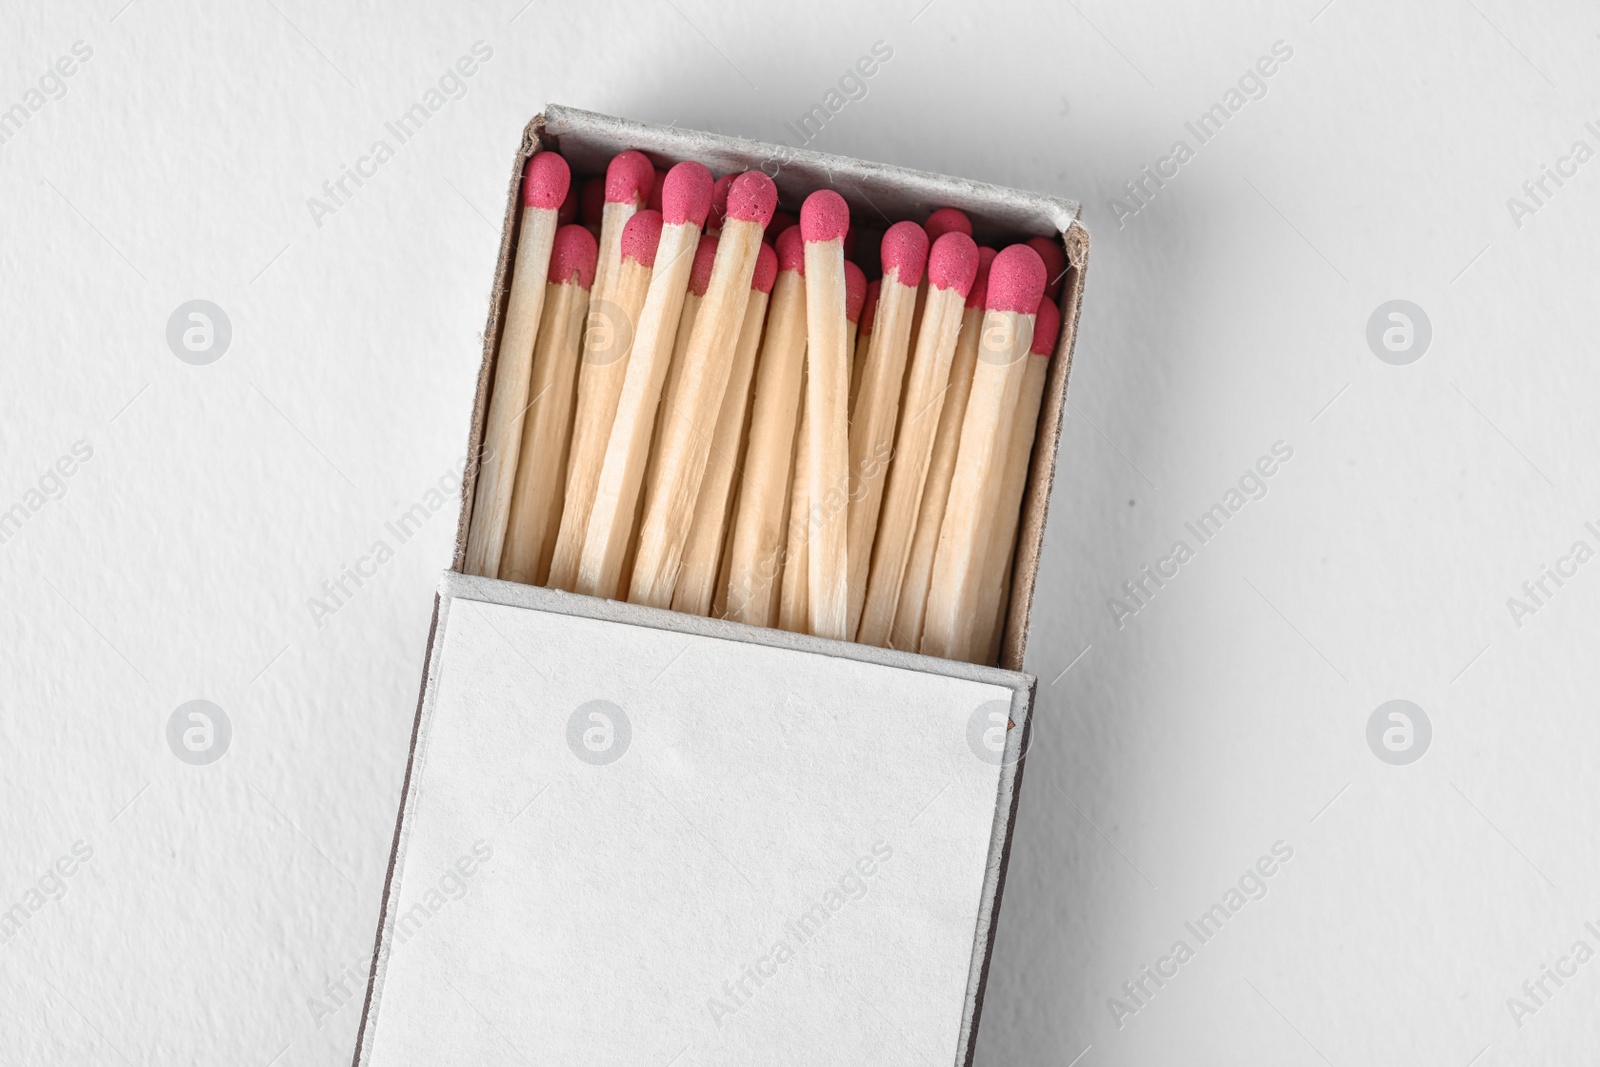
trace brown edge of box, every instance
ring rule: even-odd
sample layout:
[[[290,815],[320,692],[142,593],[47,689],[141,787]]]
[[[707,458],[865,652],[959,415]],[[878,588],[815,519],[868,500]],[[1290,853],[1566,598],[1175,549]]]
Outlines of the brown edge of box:
[[[1018,532],[1018,549],[1012,573],[1012,586],[999,667],[1022,672],[1030,614],[1065,408],[1065,396],[1080,316],[1090,237],[1076,220],[1061,236],[1069,262],[1061,296],[1062,326],[1045,391],[1050,402],[1043,406]],[[546,123],[541,112],[526,126],[509,181],[507,203],[468,437],[468,462],[462,476],[462,500],[451,567],[458,572],[463,570],[487,406],[510,289],[509,281],[521,214],[521,179],[526,161],[543,147],[540,136]],[[405,811],[405,798],[409,795],[433,646],[437,633],[440,599],[436,592],[394,832],[352,1066],[360,1067],[388,912]],[[981,974],[977,987],[964,1064],[973,1062],[1005,884],[1033,719],[1036,682],[1030,692],[1028,714],[1010,802]]]

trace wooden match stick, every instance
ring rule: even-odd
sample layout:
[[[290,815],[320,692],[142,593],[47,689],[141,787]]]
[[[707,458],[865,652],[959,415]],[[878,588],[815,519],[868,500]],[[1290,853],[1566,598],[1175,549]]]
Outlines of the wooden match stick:
[[[1048,295],[1039,304],[1017,407],[1007,441],[995,520],[995,534],[988,542],[976,621],[982,628],[973,648],[981,654],[980,662],[995,663],[1003,627],[1003,613],[1009,600],[1011,565],[1013,561],[1022,500],[1033,455],[1038,420],[1048,370],[1060,328],[1060,311]]]
[[[635,213],[646,208],[655,178],[655,170],[648,158],[638,151],[629,150],[618,154],[609,162],[603,186],[604,201],[601,209],[596,280],[593,289],[593,300],[606,299],[611,276],[622,262],[621,239],[627,223]]]
[[[883,270],[871,346],[863,371],[863,380],[849,433],[850,499],[848,522],[849,587],[847,635],[854,637],[866,596],[872,551],[887,471],[891,460],[914,316],[929,250],[927,232],[915,223],[903,222],[892,225],[884,234],[880,252]]]
[[[916,346],[905,381],[903,411],[876,531],[865,600],[856,640],[882,647],[889,645],[905,567],[911,551],[928,470],[968,297],[979,266],[979,250],[970,237],[954,229],[934,241],[928,260],[928,291]]]
[[[711,446],[672,603],[673,611],[704,615],[711,611],[730,517],[733,492],[740,464],[742,438],[746,427],[755,362],[763,332],[768,301],[777,273],[777,257],[770,245],[761,244],[732,367]]]
[[[706,293],[714,266],[718,242],[717,236],[701,235],[694,255],[667,376],[660,394],[645,484],[652,484],[664,441],[662,427],[677,403],[685,358],[701,303]]]
[[[849,208],[839,193],[824,189],[811,193],[801,206],[800,223],[804,245],[807,325],[806,392],[808,508],[822,520],[815,525],[808,554],[807,629],[814,635],[840,640],[848,639],[849,577],[847,509],[850,495],[849,380],[852,353],[847,349],[846,286],[843,241],[849,226]]]
[[[506,317],[497,354],[493,386],[487,413],[465,561],[467,573],[493,578],[498,576],[523,434],[523,417],[528,404],[534,349],[545,298],[549,263],[558,226],[558,214],[570,186],[570,171],[563,157],[552,151],[540,151],[527,162],[523,183],[524,205]]]
[[[621,242],[622,259],[605,292],[596,294],[591,300],[583,349],[561,520],[547,585],[569,591],[575,590],[595,494],[642,309],[646,301],[663,224],[661,213],[643,210],[628,219]]]
[[[532,377],[500,573],[506,580],[541,585],[546,581],[559,525],[577,370],[597,254],[596,240],[584,226],[568,224],[556,231],[545,301],[534,352]]]
[[[922,225],[930,245],[947,232],[959,232],[971,237],[972,225],[969,217],[958,208],[937,208]],[[925,276],[918,285],[916,301],[909,341],[908,351],[916,351],[928,289],[928,282]]]
[[[808,409],[805,400],[805,376],[802,372],[798,422],[793,440],[787,524],[784,529],[784,544],[776,623],[778,628],[797,633],[809,633],[809,609],[808,604],[810,540],[813,533],[809,503],[808,449],[809,445]]]
[[[639,320],[596,486],[579,563],[576,592],[607,598],[617,597],[627,545],[631,540],[658,406],[686,299],[686,289],[710,203],[712,183],[710,172],[700,163],[686,162],[675,165],[660,185],[665,212],[651,278]]]
[[[809,493],[809,427],[804,391],[802,387],[800,420],[795,442],[784,564],[782,575],[778,621],[779,628],[796,632],[807,632],[809,621],[808,599],[810,542],[813,530]],[[869,286],[860,267],[846,260],[846,350],[854,349],[863,308]]]
[[[875,314],[882,280],[873,280],[867,284],[864,299],[864,308],[859,323],[857,339],[854,348],[852,368],[850,403],[850,417],[853,422],[856,405],[875,322]]]
[[[991,265],[980,351],[963,421],[960,445],[931,578],[921,644],[924,654],[973,661],[985,651],[975,646],[983,627],[977,617],[987,546],[994,537],[1000,477],[1032,340],[1035,312],[1044,293],[1045,267],[1037,252],[1022,243],[1001,251]]]
[[[727,618],[757,626],[777,625],[781,591],[778,579],[785,545],[786,501],[791,480],[796,430],[801,404],[806,345],[806,302],[803,242],[798,225],[780,233],[776,243],[778,273],[769,304],[767,329],[756,370],[750,427],[728,553],[730,560],[724,612]]]
[[[911,550],[902,581],[889,646],[915,652],[919,646],[929,583],[958,450],[962,425],[981,340],[989,268],[997,252],[993,248],[980,247],[978,271],[966,301],[960,332],[949,375],[949,388],[943,402]]]
[[[776,207],[777,191],[771,180],[757,170],[741,174],[729,187],[728,205],[710,282],[698,312],[684,361],[678,400],[663,426],[663,445],[653,483],[648,487],[629,593],[630,602],[669,608],[717,420],[731,372],[765,225]]]
[[[618,591],[629,589],[637,552],[639,531],[642,523],[645,488],[655,483],[664,442],[663,426],[678,402],[677,397],[685,356],[701,302],[706,292],[714,264],[718,240],[716,236],[702,234],[695,252],[665,383],[659,395],[642,488],[637,497],[632,526],[619,574]],[[713,200],[712,213],[717,209]]]

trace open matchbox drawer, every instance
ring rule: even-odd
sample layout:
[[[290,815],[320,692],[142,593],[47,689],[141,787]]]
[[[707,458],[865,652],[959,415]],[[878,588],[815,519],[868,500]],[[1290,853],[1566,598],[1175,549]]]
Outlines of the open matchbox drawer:
[[[788,211],[816,187],[839,190],[859,220],[921,219],[938,206],[966,210],[980,243],[1045,235],[1063,238],[1070,263],[1061,298],[1063,327],[1048,381],[1020,528],[1000,667],[987,667],[599,599],[462,574],[475,470],[465,480],[454,567],[441,581],[355,1059],[357,1067],[460,1063],[639,1065],[969,1063],[972,1058],[1031,720],[1034,679],[1020,671],[1087,258],[1076,203],[957,179],[551,106],[530,124],[514,168],[470,439],[477,455],[510,281],[524,161],[543,146],[560,150],[577,175],[599,173],[616,151],[642,149],[659,167],[694,158],[720,173],[766,166]]]

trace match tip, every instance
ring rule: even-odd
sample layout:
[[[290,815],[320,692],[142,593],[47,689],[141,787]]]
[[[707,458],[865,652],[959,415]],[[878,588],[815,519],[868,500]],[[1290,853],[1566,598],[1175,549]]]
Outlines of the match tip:
[[[1060,311],[1051,297],[1044,296],[1037,309],[1032,343],[1030,349],[1032,354],[1048,358],[1052,355],[1059,335],[1061,320]]]
[[[979,251],[973,239],[967,234],[955,230],[946,232],[934,241],[928,260],[928,278],[930,287],[937,289],[955,289],[963,298],[969,294],[979,266]]]
[[[556,152],[547,150],[536,153],[526,164],[524,183],[524,198],[526,206],[547,210],[559,210],[568,193],[571,177],[567,162]]]
[[[964,212],[954,208],[940,208],[932,213],[923,225],[930,241],[936,241],[945,234],[951,232],[959,232],[970,237],[973,231],[970,219]]]
[[[845,310],[847,321],[858,322],[861,316],[866,295],[867,284],[865,275],[861,268],[852,262],[846,261],[844,265],[845,281]]]
[[[929,242],[926,231],[916,223],[904,221],[892,225],[883,236],[880,249],[880,257],[884,274],[896,271],[899,284],[914,287],[920,283],[927,261]]]
[[[708,289],[713,270],[719,239],[713,235],[702,235],[699,240],[692,264],[689,282],[689,291],[702,298]]]
[[[709,215],[710,225],[720,228],[725,221],[729,189],[737,175],[728,174],[714,181]]]
[[[666,175],[662,183],[662,212],[665,224],[678,225],[690,222],[703,227],[710,209],[714,183],[709,170],[699,162],[687,161],[675,165]]]
[[[773,287],[778,269],[778,264],[776,252],[771,245],[763,243],[760,247],[751,285],[752,290],[764,293],[770,293]]]
[[[795,272],[804,276],[804,260],[803,241],[800,228],[797,224],[789,228],[779,235],[776,244],[776,252],[779,270]]]
[[[842,196],[831,189],[819,189],[808,196],[802,205],[800,213],[800,226],[804,240],[808,243],[842,240],[850,225],[849,208]]]
[[[729,187],[726,218],[730,219],[757,223],[764,228],[771,219],[777,205],[777,190],[773,181],[760,171],[746,171],[736,177]]]
[[[1030,238],[1026,243],[1040,255],[1046,270],[1046,284],[1045,295],[1053,301],[1059,296],[1067,264],[1065,253],[1059,241],[1044,237]]]
[[[597,262],[597,243],[595,238],[584,225],[570,224],[561,227],[554,236],[548,279],[553,284],[569,284],[574,282],[584,289],[592,288]]]
[[[607,168],[605,187],[605,200],[609,203],[631,202],[641,208],[648,202],[655,180],[655,167],[641,151],[627,150],[612,158]]]
[[[873,327],[881,286],[881,280],[873,280],[867,284],[864,292],[863,309],[858,326],[858,335],[871,334]]]
[[[1042,298],[1045,284],[1045,267],[1039,254],[1025,244],[1013,244],[1001,251],[991,264],[986,299],[986,309],[993,311],[1009,311],[1024,314],[1034,314]]]
[[[631,259],[643,266],[653,268],[663,224],[661,212],[646,209],[637,212],[626,222],[621,239],[621,251],[623,259]]]
[[[983,308],[986,299],[989,270],[997,254],[995,249],[986,246],[978,248],[978,268],[968,295],[966,306],[970,308]]]

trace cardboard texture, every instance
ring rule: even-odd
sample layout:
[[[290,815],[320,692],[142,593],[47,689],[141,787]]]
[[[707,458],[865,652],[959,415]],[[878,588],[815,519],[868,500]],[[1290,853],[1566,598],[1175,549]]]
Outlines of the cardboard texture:
[[[664,1063],[689,1046],[695,1063],[897,1061],[908,1055],[897,1030],[933,1062],[963,1063],[971,1044],[1027,728],[1033,680],[1006,671],[898,653],[895,667],[878,662],[877,650],[767,629],[754,641],[735,624],[474,577],[446,574],[357,1064],[496,1062],[514,1050],[549,1062]],[[595,700],[611,723],[599,764],[575,755]],[[1004,734],[1004,752],[980,757],[973,724]]]
[[[551,106],[529,125],[513,166],[467,453],[480,450],[521,212],[520,173],[534,151],[560,149],[577,175],[599,173],[617,150],[641,148],[661,167],[692,157],[721,172],[760,167],[775,178],[785,210],[823,184],[841,191],[858,217],[918,218],[943,205],[967,211],[980,241],[1053,234],[1064,240],[1069,266],[1061,297],[1062,322],[1023,507],[1000,667],[986,667],[461,575],[477,465],[466,469],[453,568],[440,586],[356,1053],[357,1067],[525,1057],[587,1063],[896,1062],[971,1063],[1032,718],[1033,679],[1020,671],[1087,263],[1088,241],[1076,203],[952,178]],[[616,763],[589,763],[585,737],[616,745],[622,719],[627,735]],[[819,901],[829,916],[824,936],[792,921]],[[870,863],[874,845],[894,852]]]

